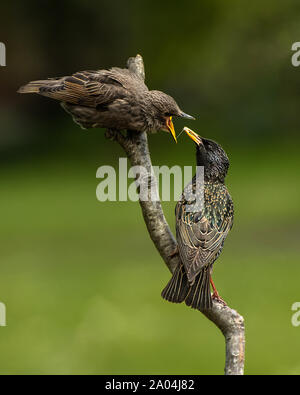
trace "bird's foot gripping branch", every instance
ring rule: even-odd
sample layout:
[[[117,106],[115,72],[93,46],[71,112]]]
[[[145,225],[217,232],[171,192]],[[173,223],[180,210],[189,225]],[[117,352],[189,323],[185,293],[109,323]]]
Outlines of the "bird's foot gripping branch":
[[[201,312],[219,328],[225,337],[226,351],[225,374],[230,375],[242,375],[244,372],[245,338],[243,317],[234,310],[220,301],[212,299],[210,308],[201,310]],[[150,200],[139,200],[145,223],[150,236],[154,244],[171,273],[173,274],[182,264],[179,254],[173,254],[177,247],[176,241],[165,218],[160,201],[154,201]],[[106,135],[110,140],[118,142],[125,152],[132,166],[142,166],[147,169],[148,173],[152,174],[152,166],[150,154],[148,146],[147,136],[145,132],[127,131],[126,135],[109,129]],[[144,79],[145,75],[143,61],[141,56],[137,54],[137,57],[129,59],[127,63],[128,68],[137,75],[137,78]]]

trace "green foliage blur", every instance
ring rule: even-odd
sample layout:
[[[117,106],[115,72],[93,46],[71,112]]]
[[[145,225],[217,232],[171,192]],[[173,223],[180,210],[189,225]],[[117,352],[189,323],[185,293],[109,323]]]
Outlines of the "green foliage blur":
[[[160,292],[171,277],[148,236],[137,202],[99,202],[96,198],[96,169],[103,164],[118,167],[118,158],[125,155],[116,144],[105,139],[101,129],[82,131],[55,102],[43,97],[16,94],[17,87],[31,80],[66,75],[79,70],[124,66],[128,57],[141,53],[145,61],[147,86],[172,94],[184,111],[198,118],[188,123],[176,120],[177,133],[185,124],[203,136],[217,140],[228,153],[231,163],[227,184],[235,202],[235,225],[215,266],[214,279],[222,297],[245,317],[247,342],[246,353],[246,374],[300,374],[299,347],[300,329],[291,325],[292,303],[300,301],[299,186],[299,91],[300,69],[291,65],[292,43],[299,41],[300,3],[292,0],[265,1],[197,0],[187,2],[171,1],[42,1],[26,1],[1,3],[0,40],[7,46],[7,67],[0,67],[0,162],[1,196],[0,300],[7,306],[7,327],[0,327],[0,374],[45,374],[222,374],[224,366],[224,339],[215,327],[198,312],[181,305],[173,305],[161,299]],[[194,165],[194,146],[184,135],[180,136],[178,145],[164,132],[149,136],[153,165]],[[174,228],[174,209],[176,201],[163,204],[170,225]]]

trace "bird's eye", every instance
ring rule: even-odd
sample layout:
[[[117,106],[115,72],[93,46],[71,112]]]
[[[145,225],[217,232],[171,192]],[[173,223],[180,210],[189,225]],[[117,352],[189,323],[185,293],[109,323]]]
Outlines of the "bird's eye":
[[[167,117],[169,117],[173,116],[173,114],[169,112],[165,113],[166,118]]]

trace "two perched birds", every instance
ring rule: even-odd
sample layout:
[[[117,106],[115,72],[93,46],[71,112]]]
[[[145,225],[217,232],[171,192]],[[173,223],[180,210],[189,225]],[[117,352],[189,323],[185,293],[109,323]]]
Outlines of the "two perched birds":
[[[221,300],[212,280],[211,276],[213,265],[221,252],[226,238],[233,224],[233,203],[225,184],[225,179],[229,166],[229,161],[225,152],[216,142],[202,138],[188,128],[184,128],[185,132],[196,143],[196,158],[197,166],[204,166],[204,181],[198,186],[196,175],[185,188],[181,198],[176,207],[176,233],[179,253],[181,260],[172,277],[162,293],[163,298],[171,302],[178,303],[183,302],[195,309],[204,310],[212,308],[212,298]],[[70,76],[30,82],[19,89],[18,93],[35,93],[55,99],[61,102],[62,107],[72,116],[74,121],[84,129],[97,127],[118,130],[131,130],[143,132],[151,132],[162,130],[169,132],[177,142],[172,117],[195,119],[181,110],[173,98],[162,92],[148,89],[142,77],[130,69],[123,69],[115,67],[109,70],[87,71],[78,72]],[[197,195],[202,194],[202,204],[201,208],[194,205],[194,210],[190,210],[191,202],[187,196]],[[213,296],[210,291],[210,283],[213,288]]]

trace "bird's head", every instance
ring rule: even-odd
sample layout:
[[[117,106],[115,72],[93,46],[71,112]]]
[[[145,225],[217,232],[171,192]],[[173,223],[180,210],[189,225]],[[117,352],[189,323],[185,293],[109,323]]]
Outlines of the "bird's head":
[[[204,166],[204,178],[207,180],[218,181],[223,183],[227,174],[229,167],[229,161],[228,157],[226,153],[220,145],[214,141],[208,139],[202,138],[196,133],[185,126],[184,130],[187,135],[195,142],[196,146],[196,152],[197,166]]]
[[[172,118],[174,117],[178,117],[195,120],[195,118],[181,111],[175,100],[170,96],[162,92],[158,91],[149,91],[153,112],[153,116],[155,120],[155,130],[162,130],[170,132],[176,143],[177,141],[176,134]]]

